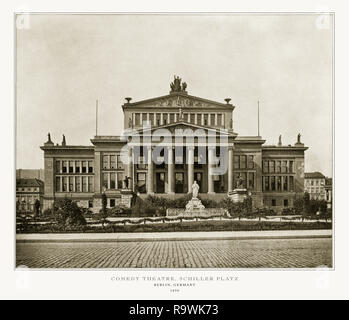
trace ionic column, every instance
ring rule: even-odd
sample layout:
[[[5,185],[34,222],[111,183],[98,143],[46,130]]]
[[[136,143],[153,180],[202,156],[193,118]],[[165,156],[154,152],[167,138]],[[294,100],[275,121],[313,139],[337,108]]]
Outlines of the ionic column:
[[[211,147],[209,147],[208,150],[208,193],[210,194],[214,194],[214,188],[213,173],[212,171],[213,167],[214,151],[215,149]]]
[[[228,192],[232,192],[233,190],[233,149],[231,146],[228,150],[228,162],[229,160],[228,167]]]
[[[194,117],[195,117],[194,123],[195,122],[196,125],[198,125],[197,120],[197,114],[196,112]]]
[[[188,147],[188,193],[191,193],[192,191],[192,186],[194,182],[194,147]]]
[[[147,194],[153,194],[153,167],[152,152],[152,148],[150,147],[148,147],[148,163],[147,180]]]
[[[174,170],[173,151],[173,147],[171,146],[172,147],[168,147],[168,192],[166,193],[170,194],[174,194]]]
[[[161,113],[160,116],[160,124],[163,125],[164,124],[163,121],[164,120],[163,117],[163,113]]]

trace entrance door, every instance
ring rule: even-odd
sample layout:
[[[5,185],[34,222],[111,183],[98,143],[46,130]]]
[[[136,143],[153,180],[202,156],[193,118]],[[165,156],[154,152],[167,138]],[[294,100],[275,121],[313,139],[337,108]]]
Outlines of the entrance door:
[[[182,173],[176,173],[175,176],[175,193],[183,193],[184,191],[184,174]]]
[[[165,193],[165,173],[161,173],[163,172],[159,173],[156,173],[156,192],[159,193]]]

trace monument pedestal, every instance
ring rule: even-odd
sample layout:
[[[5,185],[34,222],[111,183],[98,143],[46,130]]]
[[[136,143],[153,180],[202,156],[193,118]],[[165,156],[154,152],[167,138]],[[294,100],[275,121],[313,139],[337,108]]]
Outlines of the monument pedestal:
[[[243,202],[247,197],[247,189],[241,188],[242,189],[238,188],[240,189],[235,189],[227,195],[231,198],[233,202]]]
[[[192,214],[200,212],[205,209],[205,207],[202,203],[200,199],[196,198],[193,198],[187,203],[186,208],[186,213],[192,213]]]

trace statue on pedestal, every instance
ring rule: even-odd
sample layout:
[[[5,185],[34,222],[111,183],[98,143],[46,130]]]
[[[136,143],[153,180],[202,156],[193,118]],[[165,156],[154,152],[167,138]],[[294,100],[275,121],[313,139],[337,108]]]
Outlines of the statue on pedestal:
[[[197,198],[199,191],[200,186],[198,185],[196,181],[195,180],[192,186],[192,192],[193,196],[192,197],[193,199],[197,199]]]

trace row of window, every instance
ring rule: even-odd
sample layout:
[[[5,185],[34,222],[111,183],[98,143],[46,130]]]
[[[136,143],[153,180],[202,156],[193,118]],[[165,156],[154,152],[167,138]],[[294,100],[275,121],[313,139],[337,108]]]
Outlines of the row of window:
[[[280,192],[285,191],[293,192],[294,190],[294,177],[292,176],[264,176],[263,179],[263,191],[276,191]]]
[[[19,192],[39,192],[39,188],[16,188],[16,191]]]
[[[324,179],[323,181],[321,180],[307,180],[306,178],[305,183],[306,181],[306,185],[315,186],[324,185],[325,183]]]
[[[294,173],[294,161],[290,160],[264,160],[263,163],[263,173]]]
[[[234,181],[233,183],[235,188],[243,188],[253,190],[255,187],[255,173],[253,172],[235,172],[234,175]]]
[[[133,120],[131,124],[138,126],[142,125],[145,121],[149,121],[152,126],[157,126],[169,124],[174,123],[179,121],[180,113],[134,113],[133,116]],[[219,113],[218,114],[214,113],[183,113],[184,121],[193,124],[207,126],[207,125],[214,126],[224,127],[224,118],[223,114]]]
[[[85,160],[86,161],[74,160],[57,160],[56,163],[56,173],[93,173],[93,161]]]
[[[254,156],[252,155],[234,155],[234,169],[254,169],[255,166],[254,161]]]
[[[324,193],[326,192],[324,188],[316,187],[307,187],[309,188],[305,188],[305,192],[306,191],[312,194],[313,193],[318,193],[316,194]]]
[[[94,192],[94,177],[92,176],[56,176],[56,185],[55,183],[56,188],[56,192]]]
[[[110,172],[106,173],[103,173],[103,186],[107,189],[120,189],[124,188],[124,173],[122,172]]]
[[[121,156],[119,155],[114,154],[110,154],[108,155],[103,155],[102,159],[103,165],[103,169],[124,169],[124,165],[121,159]]]

